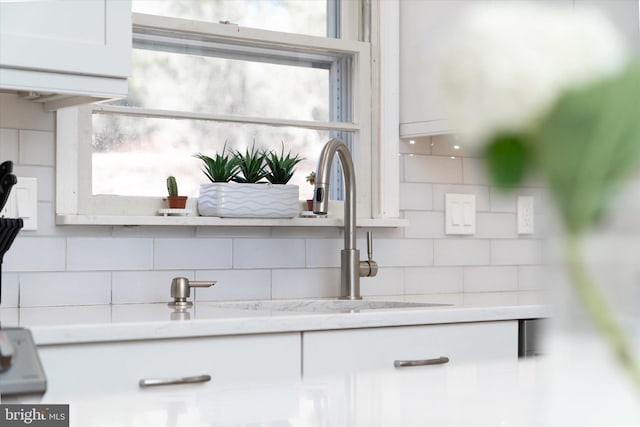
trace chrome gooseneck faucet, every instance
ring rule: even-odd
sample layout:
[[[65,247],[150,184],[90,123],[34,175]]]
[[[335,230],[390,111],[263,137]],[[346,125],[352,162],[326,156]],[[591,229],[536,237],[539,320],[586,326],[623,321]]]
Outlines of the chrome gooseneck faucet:
[[[344,216],[344,248],[341,252],[341,299],[361,299],[360,290],[360,277],[372,277],[376,275],[378,270],[377,263],[372,260],[372,245],[371,232],[367,233],[368,261],[360,261],[359,251],[356,247],[356,186],[355,171],[351,155],[347,146],[339,139],[333,138],[324,146],[319,159],[315,181],[313,211],[317,214],[327,214],[329,201],[328,194],[331,171],[331,166],[334,156],[337,154],[342,167],[345,189]]]

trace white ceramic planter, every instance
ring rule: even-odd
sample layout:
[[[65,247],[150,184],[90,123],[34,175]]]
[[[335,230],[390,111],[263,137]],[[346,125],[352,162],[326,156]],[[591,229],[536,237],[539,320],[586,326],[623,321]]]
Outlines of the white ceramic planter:
[[[198,199],[198,211],[201,216],[260,218],[292,218],[299,215],[298,186],[294,185],[282,185],[266,183],[259,184],[231,183],[202,183],[200,187],[200,195]]]

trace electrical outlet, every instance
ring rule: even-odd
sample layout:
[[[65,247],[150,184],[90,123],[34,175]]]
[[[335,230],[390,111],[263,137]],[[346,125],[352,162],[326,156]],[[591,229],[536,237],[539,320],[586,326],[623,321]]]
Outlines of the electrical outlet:
[[[517,230],[518,234],[534,234],[534,196],[517,196]]]

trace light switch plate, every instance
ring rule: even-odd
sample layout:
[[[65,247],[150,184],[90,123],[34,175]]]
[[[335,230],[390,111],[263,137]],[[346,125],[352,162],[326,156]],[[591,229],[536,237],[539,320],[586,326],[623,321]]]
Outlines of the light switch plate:
[[[11,218],[22,218],[24,224],[22,230],[37,230],[38,221],[37,188],[37,179],[30,177],[17,177],[17,183],[12,188],[8,199],[4,207],[0,213],[0,217]]]
[[[463,194],[445,194],[445,215],[446,221],[445,230],[445,234],[450,235],[473,235],[476,231],[476,204],[475,195]]]

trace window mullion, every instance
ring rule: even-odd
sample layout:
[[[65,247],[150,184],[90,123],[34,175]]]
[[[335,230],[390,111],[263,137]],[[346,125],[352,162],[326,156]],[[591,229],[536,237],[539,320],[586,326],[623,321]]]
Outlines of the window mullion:
[[[175,34],[171,36],[139,33],[134,32],[133,48],[155,51],[230,59],[252,61],[313,68],[329,69],[335,55],[327,55],[310,52],[293,51],[271,47],[258,47],[227,43],[220,41],[215,42],[203,40],[193,40],[177,37]]]
[[[297,120],[250,116],[222,115],[223,114],[203,113],[188,111],[166,110],[110,105],[94,105],[92,111],[95,114],[117,114],[134,117],[155,118],[182,119],[188,119],[221,122],[253,124],[259,124],[283,127],[292,127],[308,129],[334,131],[338,132],[341,131],[351,132],[359,130],[359,125],[354,123],[336,122],[328,122]]]

